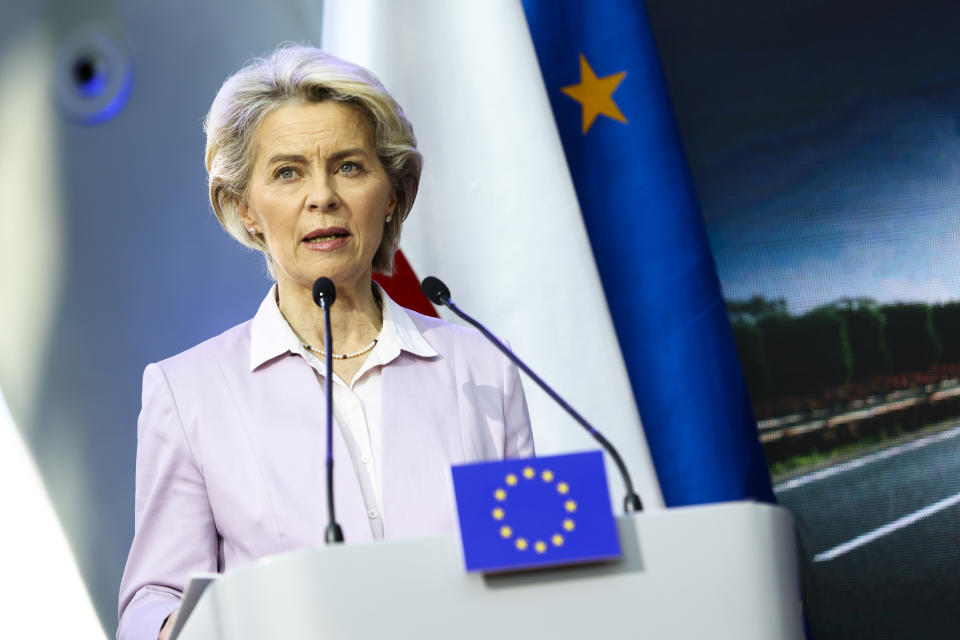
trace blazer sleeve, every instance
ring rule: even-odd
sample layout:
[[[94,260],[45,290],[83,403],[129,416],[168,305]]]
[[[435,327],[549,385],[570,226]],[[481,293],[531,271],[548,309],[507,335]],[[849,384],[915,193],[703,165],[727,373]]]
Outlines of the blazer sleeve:
[[[135,534],[120,587],[118,640],[155,640],[166,617],[178,606],[190,573],[216,571],[218,562],[218,537],[200,466],[191,448],[168,380],[159,365],[151,364],[144,371],[142,407],[138,422],[135,507]]]
[[[504,458],[511,458],[532,457],[535,452],[528,409],[518,369],[511,361],[504,357],[503,361],[504,373]]]

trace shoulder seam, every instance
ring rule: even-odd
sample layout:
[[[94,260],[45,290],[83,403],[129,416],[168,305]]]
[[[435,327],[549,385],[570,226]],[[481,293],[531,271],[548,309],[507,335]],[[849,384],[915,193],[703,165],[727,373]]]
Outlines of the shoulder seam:
[[[165,387],[176,414],[177,418],[177,422],[180,429],[188,450],[195,466],[202,475],[201,466],[185,429],[180,408],[166,373],[159,363],[151,363],[151,365],[156,367],[160,373]]]

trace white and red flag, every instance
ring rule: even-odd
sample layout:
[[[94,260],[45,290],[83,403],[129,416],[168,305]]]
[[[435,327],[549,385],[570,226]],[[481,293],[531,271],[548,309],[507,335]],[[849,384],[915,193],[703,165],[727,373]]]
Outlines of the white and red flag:
[[[662,507],[663,501],[624,364],[520,2],[436,2],[429,0],[326,0],[321,46],[329,52],[373,70],[400,102],[413,123],[425,161],[419,196],[402,234],[401,247],[406,263],[390,285],[390,293],[411,304],[402,292],[418,290],[417,278],[435,274],[448,284],[458,305],[484,322],[494,333],[509,340],[518,354],[620,449],[646,507]],[[539,454],[594,448],[598,445],[539,389],[528,383],[526,389]],[[612,500],[619,504],[623,495],[621,480],[608,460]]]

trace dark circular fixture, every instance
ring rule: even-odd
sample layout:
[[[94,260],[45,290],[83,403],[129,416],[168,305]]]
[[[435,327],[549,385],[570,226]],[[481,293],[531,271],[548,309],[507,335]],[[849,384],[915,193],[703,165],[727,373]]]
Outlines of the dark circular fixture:
[[[65,38],[59,50],[56,78],[56,92],[61,110],[68,119],[81,124],[97,124],[107,121],[121,111],[131,92],[133,81],[132,57],[129,49],[122,37],[108,30],[92,26],[77,29]]]

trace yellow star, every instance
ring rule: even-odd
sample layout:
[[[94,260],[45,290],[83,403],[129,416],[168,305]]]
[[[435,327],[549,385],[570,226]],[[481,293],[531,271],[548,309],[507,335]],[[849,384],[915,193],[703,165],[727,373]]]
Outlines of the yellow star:
[[[518,480],[516,475],[511,473],[506,476],[505,479],[506,484],[510,486],[514,486],[516,485]]]
[[[623,123],[627,120],[611,96],[626,76],[626,71],[598,78],[584,56],[580,53],[580,66],[581,80],[579,84],[562,87],[561,90],[567,95],[581,103],[582,107],[582,133],[586,134],[598,115],[603,115]]]
[[[503,508],[497,507],[492,510],[492,515],[494,519],[498,520],[502,520],[505,514]]]
[[[524,538],[518,538],[515,542],[515,546],[517,550],[524,551],[528,546],[528,541]]]
[[[536,553],[541,554],[547,550],[547,546],[545,542],[541,540],[537,540],[534,545],[534,550],[535,548]]]
[[[531,467],[525,467],[522,472],[525,479],[531,479],[535,477],[535,470]]]
[[[511,527],[505,525],[500,528],[500,535],[504,538],[510,538],[513,533]]]
[[[575,527],[575,522],[571,519],[565,519],[562,524],[563,528],[567,531],[573,531]]]
[[[504,501],[506,498],[506,491],[501,488],[497,488],[494,493],[494,496],[497,501]]]

